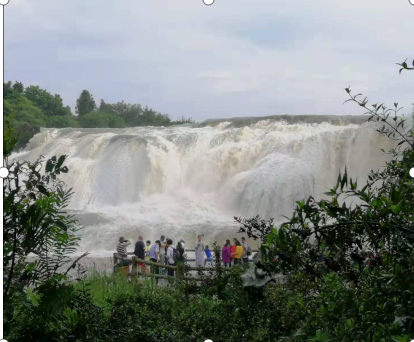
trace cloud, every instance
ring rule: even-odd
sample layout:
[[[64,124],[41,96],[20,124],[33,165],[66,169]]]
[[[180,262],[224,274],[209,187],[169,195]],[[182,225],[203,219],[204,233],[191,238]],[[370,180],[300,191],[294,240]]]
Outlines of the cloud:
[[[186,0],[167,1],[162,0],[109,2],[76,0],[60,2],[52,0],[11,0],[5,12],[5,79],[20,80],[26,84],[38,84],[54,93],[61,94],[65,102],[73,107],[82,89],[89,89],[97,100],[137,102],[168,114],[174,118],[185,116],[201,120],[213,117],[253,116],[283,114],[361,114],[360,110],[351,105],[341,105],[346,98],[344,88],[348,86],[369,96],[374,101],[398,102],[408,108],[413,101],[412,92],[414,81],[410,73],[399,75],[396,63],[408,57],[414,58],[412,47],[414,7],[402,1],[376,0],[336,2],[325,0],[316,1],[250,0],[216,0],[213,6],[204,6],[202,1]]]

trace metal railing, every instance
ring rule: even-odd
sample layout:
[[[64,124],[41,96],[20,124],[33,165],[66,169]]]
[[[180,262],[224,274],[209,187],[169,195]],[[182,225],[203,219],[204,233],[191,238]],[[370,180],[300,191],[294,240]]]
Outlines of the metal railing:
[[[162,264],[158,262],[154,262],[146,260],[140,259],[136,256],[135,256],[133,252],[129,252],[128,255],[133,255],[131,262],[131,272],[127,271],[129,276],[134,276],[151,277],[163,279],[177,279],[170,276],[154,273],[156,269],[169,269],[173,270],[176,277],[185,280],[195,280],[199,282],[200,278],[194,277],[183,277],[178,271],[183,269],[177,266]],[[207,271],[215,269],[215,266],[207,267],[193,267],[186,265],[185,268],[188,271]],[[113,253],[113,266],[115,271],[118,265],[118,261],[126,261],[120,257],[118,253]],[[146,273],[138,272],[138,263],[150,266],[150,274]],[[229,271],[231,268],[223,267],[222,269],[225,271]],[[186,252],[194,252],[194,249],[186,249]],[[185,262],[191,261],[195,261],[195,259],[185,259]],[[259,250],[252,250],[253,253],[257,253]],[[128,267],[128,271],[130,266],[123,266]]]

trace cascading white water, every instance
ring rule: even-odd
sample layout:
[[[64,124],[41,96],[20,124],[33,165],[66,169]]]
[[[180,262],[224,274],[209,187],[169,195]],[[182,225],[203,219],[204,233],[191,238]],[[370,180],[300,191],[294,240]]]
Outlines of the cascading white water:
[[[339,170],[347,166],[349,174],[354,178],[358,175],[361,185],[369,171],[384,165],[386,157],[379,149],[391,149],[391,142],[377,133],[371,125],[348,124],[336,125],[321,121],[318,116],[319,123],[289,123],[273,120],[263,120],[239,127],[229,122],[217,123],[213,126],[199,127],[180,126],[165,128],[148,127],[120,129],[45,129],[34,137],[24,151],[12,155],[12,159],[34,160],[41,154],[47,158],[64,154],[69,156],[66,164],[70,171],[61,177],[75,192],[70,207],[84,226],[81,249],[98,252],[114,250],[118,236],[122,235],[136,242],[139,233],[151,241],[163,234],[174,239],[182,238],[194,242],[197,234],[204,233],[208,242],[214,239],[234,236],[237,228],[233,220],[234,216],[250,217],[258,214],[265,218],[273,217],[280,222],[280,215],[290,216],[296,201],[312,195],[316,198],[321,198],[328,188],[335,184]]]

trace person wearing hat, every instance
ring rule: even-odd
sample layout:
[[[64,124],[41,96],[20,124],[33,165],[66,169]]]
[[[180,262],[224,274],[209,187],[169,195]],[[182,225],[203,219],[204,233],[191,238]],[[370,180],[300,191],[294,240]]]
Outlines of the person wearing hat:
[[[117,252],[122,260],[128,260],[127,246],[128,246],[132,243],[128,240],[126,240],[122,235],[119,239],[119,241],[117,247]]]

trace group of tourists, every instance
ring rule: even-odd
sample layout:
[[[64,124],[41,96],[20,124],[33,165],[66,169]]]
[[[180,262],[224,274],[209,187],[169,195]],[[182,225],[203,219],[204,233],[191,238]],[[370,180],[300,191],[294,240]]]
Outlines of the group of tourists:
[[[252,255],[252,251],[251,247],[247,243],[245,237],[241,237],[241,242],[236,238],[233,239],[233,243],[234,244],[230,245],[230,240],[226,240],[226,242],[222,248],[222,261],[225,267],[231,267],[233,261],[233,265],[236,265],[248,262],[248,257]]]
[[[138,258],[138,272],[149,274],[150,270],[145,264],[139,261],[145,260],[164,265],[176,266],[177,263],[185,261],[185,242],[182,238],[174,248],[172,239],[167,238],[163,235],[151,245],[151,241],[148,240],[144,243],[143,235],[140,235],[135,245],[133,254]],[[233,239],[233,244],[231,245],[230,240],[226,240],[221,252],[221,257],[224,267],[231,267],[232,264],[236,265],[248,262],[248,258],[252,253],[251,247],[247,244],[246,240],[243,236],[240,241],[236,238]],[[208,245],[204,245],[202,240],[204,236],[199,234],[195,249],[195,261],[196,267],[205,267],[208,261],[212,267],[215,262],[211,251]],[[117,247],[118,258],[121,260],[121,264],[125,266],[130,265],[131,261],[130,255],[127,251],[127,246],[131,245],[130,241],[121,236],[119,239]],[[167,268],[165,269],[155,265],[154,269],[155,273],[165,274],[166,273],[170,276],[174,276],[174,269]]]
[[[235,265],[249,262],[248,261],[248,257],[252,255],[252,251],[251,247],[247,243],[245,237],[241,237],[241,242],[236,238],[233,239],[233,243],[232,246],[230,240],[226,240],[226,241],[222,248],[221,253],[221,260],[224,267],[231,267],[232,264]],[[214,258],[208,245],[204,246],[202,239],[203,235],[199,235],[197,244],[195,248],[196,262],[196,267],[205,266],[208,261],[214,267]]]
[[[148,267],[139,260],[145,260],[166,265],[176,266],[176,262],[184,261],[185,245],[185,240],[180,240],[174,248],[172,239],[166,238],[164,235],[152,245],[150,239],[145,242],[141,234],[136,242],[133,254],[139,259],[138,264],[138,272],[148,274],[150,271]],[[119,259],[121,259],[123,265],[130,265],[131,259],[126,249],[131,243],[130,241],[121,236],[117,246],[117,251]],[[167,273],[172,276],[174,275],[174,270],[168,268]],[[164,272],[157,267],[155,267],[156,273]]]

